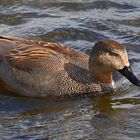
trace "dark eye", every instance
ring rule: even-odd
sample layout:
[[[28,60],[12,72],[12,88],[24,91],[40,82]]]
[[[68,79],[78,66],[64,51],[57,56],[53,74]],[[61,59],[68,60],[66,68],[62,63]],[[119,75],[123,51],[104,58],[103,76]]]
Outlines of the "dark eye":
[[[118,56],[118,54],[114,52],[110,51],[108,51],[110,55],[115,56],[119,57]]]

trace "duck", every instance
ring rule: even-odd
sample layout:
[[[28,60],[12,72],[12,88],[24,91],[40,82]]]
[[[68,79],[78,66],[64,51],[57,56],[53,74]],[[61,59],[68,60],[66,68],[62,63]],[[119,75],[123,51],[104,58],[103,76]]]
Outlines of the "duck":
[[[97,41],[93,47],[90,55],[75,49],[67,47],[61,44],[53,42],[37,41],[24,39],[22,38],[7,36],[0,36],[0,79],[1,83],[3,83],[13,91],[23,96],[29,97],[46,98],[50,97],[54,98],[58,98],[83,96],[93,96],[115,92],[116,88],[114,81],[112,77],[112,72],[118,71],[124,76],[133,84],[140,87],[140,82],[138,78],[134,74],[130,66],[127,53],[125,47],[121,44],[111,39],[108,39]]]

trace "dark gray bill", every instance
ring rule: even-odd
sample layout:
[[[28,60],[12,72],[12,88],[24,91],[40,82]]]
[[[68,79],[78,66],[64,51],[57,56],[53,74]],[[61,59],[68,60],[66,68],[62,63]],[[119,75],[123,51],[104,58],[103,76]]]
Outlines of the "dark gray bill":
[[[140,87],[140,80],[138,79],[137,78],[132,71],[130,67],[126,67],[126,65],[123,69],[119,70],[117,70],[129,80],[129,81],[135,85]]]

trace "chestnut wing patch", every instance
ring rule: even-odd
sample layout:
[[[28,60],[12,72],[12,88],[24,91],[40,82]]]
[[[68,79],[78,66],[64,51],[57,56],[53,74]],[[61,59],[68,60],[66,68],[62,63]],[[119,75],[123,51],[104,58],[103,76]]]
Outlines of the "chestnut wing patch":
[[[10,66],[14,67],[20,70],[29,71],[33,70],[36,67],[41,67],[43,65],[44,67],[44,62],[47,66],[47,62],[49,64],[56,65],[56,63],[60,65],[61,67],[66,61],[66,60],[63,56],[63,54],[57,52],[51,49],[38,46],[34,44],[35,45],[31,45],[21,44],[17,46],[16,45],[14,49],[10,50],[7,56],[6,56],[8,63],[9,61]]]

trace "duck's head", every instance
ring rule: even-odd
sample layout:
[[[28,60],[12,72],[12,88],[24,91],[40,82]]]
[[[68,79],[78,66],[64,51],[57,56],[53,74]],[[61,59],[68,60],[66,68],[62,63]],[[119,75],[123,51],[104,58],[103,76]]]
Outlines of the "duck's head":
[[[115,41],[111,40],[105,40],[101,41],[98,41],[94,46],[92,49],[92,50],[89,61],[89,68],[91,79],[92,81],[107,84],[111,84],[113,85],[114,83],[112,79],[112,72],[114,71],[118,71],[123,75],[132,83],[135,85],[140,86],[140,82],[133,73],[130,67],[130,66],[127,53],[125,49],[122,45]]]

